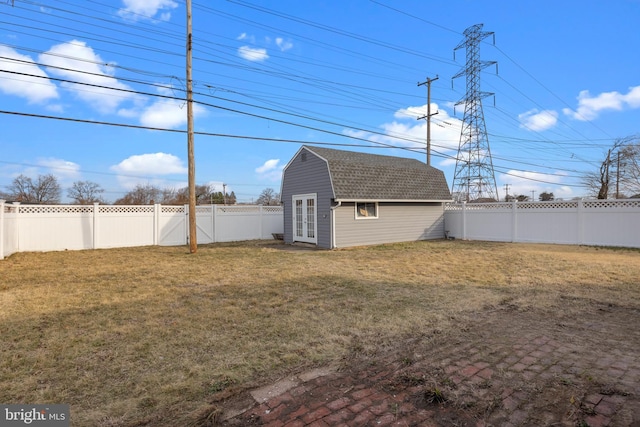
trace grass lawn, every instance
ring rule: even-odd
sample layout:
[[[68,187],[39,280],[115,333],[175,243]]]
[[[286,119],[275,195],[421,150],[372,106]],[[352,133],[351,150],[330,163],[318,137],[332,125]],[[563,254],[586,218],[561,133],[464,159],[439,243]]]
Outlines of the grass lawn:
[[[0,403],[70,403],[73,426],[188,425],[210,405],[214,394],[262,384],[291,372],[326,364],[338,364],[356,354],[372,357],[414,339],[428,340],[432,335],[455,334],[459,328],[473,320],[474,313],[507,305],[518,310],[537,310],[552,316],[559,311],[579,314],[581,305],[594,301],[640,307],[640,251],[590,247],[451,241],[430,241],[329,251],[284,250],[279,241],[263,241],[201,246],[196,254],[189,255],[185,247],[148,247],[105,250],[15,254],[0,263]]]

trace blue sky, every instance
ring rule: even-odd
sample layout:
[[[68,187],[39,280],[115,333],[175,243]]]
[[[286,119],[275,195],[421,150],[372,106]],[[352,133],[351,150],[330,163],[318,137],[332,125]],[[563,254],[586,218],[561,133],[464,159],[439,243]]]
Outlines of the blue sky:
[[[438,111],[432,122],[433,165],[444,171],[451,186],[464,109],[453,105],[465,96],[465,78],[451,79],[464,66],[464,48],[453,54],[467,27],[482,23],[496,38],[486,38],[480,48],[482,60],[498,62],[498,73],[490,66],[482,72],[481,90],[496,93],[482,101],[499,194],[504,197],[504,184],[510,184],[510,194],[538,194],[547,190],[564,199],[588,195],[579,175],[596,168],[614,139],[640,133],[640,32],[636,29],[640,11],[639,0],[514,2],[455,0],[444,2],[369,0],[280,1],[222,0],[214,2],[193,1],[195,132],[196,179],[199,184],[226,185],[243,202],[252,202],[265,187],[279,189],[282,169],[303,143],[406,157],[425,159],[426,121],[415,119],[426,114],[426,88],[416,83],[440,76],[432,85],[432,111]],[[185,2],[177,0],[100,0],[30,1],[0,2],[0,111],[0,187],[3,191],[17,175],[56,174],[65,192],[75,180],[99,182],[108,201],[116,200],[138,183],[178,188],[187,184],[187,134],[168,130],[186,130],[185,83]],[[119,127],[82,121],[128,125]],[[41,116],[73,119],[65,121]]]

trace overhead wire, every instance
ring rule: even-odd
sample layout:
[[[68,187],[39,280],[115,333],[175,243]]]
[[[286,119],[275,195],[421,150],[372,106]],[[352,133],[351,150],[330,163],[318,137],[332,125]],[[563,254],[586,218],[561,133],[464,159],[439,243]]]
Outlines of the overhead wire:
[[[93,3],[100,4],[98,2],[90,2]],[[379,3],[377,2],[376,2],[372,0],[374,3]],[[282,113],[282,111],[281,111],[278,113]],[[305,119],[308,119],[306,116]],[[37,3],[36,3],[34,4],[39,4]],[[341,125],[339,124],[338,124],[336,125]],[[341,136],[343,136],[342,134]],[[33,3],[33,2],[32,1],[32,3]],[[237,2],[236,1],[236,3],[237,3]],[[233,102],[233,101],[232,100],[232,102]],[[254,107],[255,107],[255,106],[254,105]],[[252,106],[252,108],[253,108],[253,107]],[[367,132],[368,132],[368,131],[367,130]],[[386,134],[385,135],[386,137]],[[370,142],[370,141],[369,140],[369,142]]]
[[[6,73],[25,76],[32,78],[52,80],[71,84],[111,90],[125,93],[143,95],[171,100],[186,101],[185,98],[156,93],[143,92],[130,89],[120,88],[73,80],[54,77],[34,75],[34,74],[5,70],[0,70],[0,73]],[[201,105],[268,120],[318,131],[343,137],[355,139],[366,140],[366,139],[352,136],[328,130],[283,120],[272,117],[265,116],[238,110],[197,100],[194,100],[194,103]],[[342,124],[319,119],[294,113],[277,110],[262,106],[201,93],[197,93],[200,95],[244,105],[284,114],[296,117],[342,127],[346,127]],[[389,137],[414,143],[419,141],[397,135],[391,135],[368,129],[353,127],[347,127],[351,129]],[[82,74],[97,75],[104,78],[109,78],[111,77],[83,71],[74,71]],[[377,144],[384,145],[384,143],[367,140],[372,143]],[[10,59],[10,60],[20,62],[26,62],[27,61]],[[167,86],[157,85],[151,85],[157,87],[162,87],[167,88]],[[394,148],[404,149],[408,148],[400,146]],[[7,57],[0,57],[1,60]]]

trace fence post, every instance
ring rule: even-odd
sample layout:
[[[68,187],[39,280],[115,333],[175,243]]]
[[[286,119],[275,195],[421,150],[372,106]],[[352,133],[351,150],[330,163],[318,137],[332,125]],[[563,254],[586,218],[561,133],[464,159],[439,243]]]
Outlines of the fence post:
[[[466,209],[466,201],[463,201],[462,204],[462,240],[466,240],[467,238],[466,233],[467,224]]]
[[[583,209],[584,209],[583,201],[581,198],[577,203],[577,227],[578,229],[577,244],[582,245],[584,238],[584,213]]]
[[[213,243],[218,243],[218,205],[212,205],[213,211]]]
[[[153,221],[153,245],[156,245],[155,246],[159,245],[160,237],[160,221],[161,205],[159,204],[154,204]]]
[[[184,211],[185,215],[182,217],[184,218],[183,225],[183,230],[185,234],[186,244],[190,246],[190,240],[189,242],[190,236],[189,213],[189,204],[185,204],[184,207]]]
[[[259,205],[259,220],[260,218],[259,225],[259,239],[263,239],[263,228],[264,214],[263,205]]]
[[[4,260],[4,230],[5,232],[4,223],[4,209],[5,201],[4,199],[0,199],[0,260]]]
[[[15,235],[16,233],[15,240],[15,252],[21,252],[21,247],[20,238],[22,233],[21,232],[21,223],[20,206],[20,202],[13,201],[13,207],[15,207]]]
[[[513,200],[512,203],[512,228],[511,233],[512,239],[511,238],[512,243],[517,241],[517,200]]]
[[[215,217],[216,213],[216,205],[211,204],[211,243],[215,243],[216,241],[216,221]]]
[[[94,250],[98,248],[98,238],[97,240],[99,223],[98,219],[99,207],[99,202],[98,204],[97,202],[93,204],[93,224],[92,245],[92,249],[95,249]]]

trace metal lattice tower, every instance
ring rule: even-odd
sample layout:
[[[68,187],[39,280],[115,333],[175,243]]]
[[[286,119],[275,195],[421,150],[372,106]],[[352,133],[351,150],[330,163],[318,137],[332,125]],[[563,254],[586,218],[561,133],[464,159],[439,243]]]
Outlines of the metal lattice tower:
[[[482,31],[483,24],[476,24],[464,30],[465,40],[455,47],[454,52],[462,47],[466,47],[466,64],[464,68],[451,78],[453,79],[466,75],[466,95],[456,105],[465,104],[464,115],[453,182],[453,192],[458,201],[465,201],[469,202],[478,201],[499,200],[482,105],[482,99],[494,93],[480,91],[480,82],[481,70],[496,63],[496,61],[480,61],[480,41],[495,33]]]

